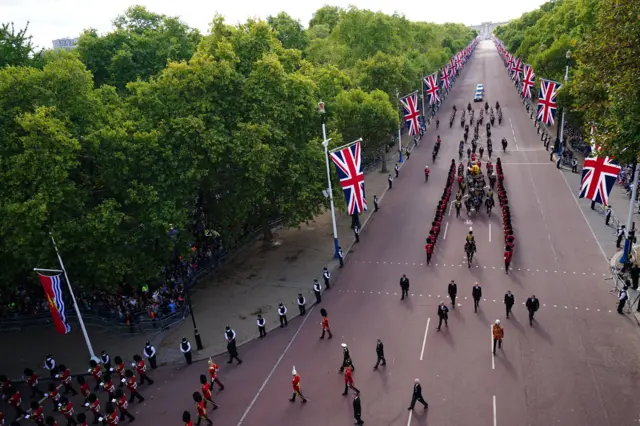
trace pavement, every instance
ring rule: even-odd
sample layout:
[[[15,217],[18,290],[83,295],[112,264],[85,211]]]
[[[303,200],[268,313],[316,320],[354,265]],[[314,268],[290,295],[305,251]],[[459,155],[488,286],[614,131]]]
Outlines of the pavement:
[[[587,201],[574,198],[580,176],[555,168],[508,77],[492,42],[486,41],[479,45],[443,106],[442,117],[447,116],[454,102],[460,110],[471,100],[476,83],[483,82],[490,105],[499,100],[503,109],[504,123],[493,128],[492,140],[509,137],[509,149],[501,156],[516,238],[516,250],[510,275],[504,274],[500,215],[447,216],[431,266],[424,265],[424,241],[443,188],[450,159],[457,158],[457,143],[463,133],[458,126],[427,130],[423,143],[403,166],[399,178],[381,200],[381,211],[372,215],[358,245],[351,250],[331,289],[324,294],[321,306],[328,311],[334,339],[319,340],[321,317],[314,306],[305,316],[291,319],[288,328],[271,330],[265,339],[249,341],[239,349],[243,364],[226,364],[224,354],[213,358],[221,365],[220,378],[227,387],[213,397],[221,408],[211,415],[217,425],[308,425],[343,424],[353,420],[350,396],[341,396],[343,380],[337,369],[342,361],[340,343],[348,343],[356,367],[354,384],[361,390],[363,421],[375,425],[540,425],[553,424],[624,425],[638,422],[634,403],[640,387],[634,377],[640,366],[636,354],[640,348],[636,322],[628,315],[617,315],[608,280],[612,232]],[[279,231],[278,244],[243,262],[239,258],[218,283],[240,281],[243,289],[232,292],[220,283],[199,288],[194,297],[196,313],[205,348],[198,358],[215,353],[225,325],[230,325],[247,340],[256,333],[253,315],[261,307],[273,327],[275,303],[281,299],[294,311],[293,300],[299,291],[310,291],[312,278],[319,277],[332,252],[330,224],[319,220],[297,232],[309,238],[297,244],[294,230]],[[149,373],[157,383],[141,388],[147,404],[133,407],[141,425],[178,423],[183,410],[194,412],[190,393],[199,388],[198,376],[206,372],[205,360],[189,365],[171,364]],[[450,313],[449,327],[436,332],[437,307],[451,278],[458,283],[458,304]],[[408,411],[413,379],[419,376],[430,410]],[[472,268],[466,268],[462,240],[472,225],[479,249]],[[499,317],[505,329],[504,348],[492,357],[490,326]],[[290,403],[292,366],[296,366],[308,404]],[[221,300],[229,306],[247,306],[234,311],[235,317],[207,316],[205,306],[222,306]],[[531,328],[523,304],[532,293],[539,298],[541,307]],[[387,366],[375,372],[375,341],[379,336],[385,344]],[[386,186],[386,175],[374,174],[366,176],[369,197]],[[513,318],[505,319],[502,298],[508,288],[516,295]],[[484,288],[479,313],[473,313],[470,295],[475,281]],[[410,298],[400,302],[398,279],[405,272],[411,280]],[[341,217],[339,232],[343,248],[352,241],[348,218]],[[443,140],[440,157],[431,165],[431,146],[438,132]],[[164,340],[169,345],[159,347],[160,359],[177,346],[176,340]],[[167,339],[191,335],[187,322]],[[433,170],[428,183],[424,183],[423,170],[425,163]],[[277,265],[279,272],[267,272],[267,265]]]

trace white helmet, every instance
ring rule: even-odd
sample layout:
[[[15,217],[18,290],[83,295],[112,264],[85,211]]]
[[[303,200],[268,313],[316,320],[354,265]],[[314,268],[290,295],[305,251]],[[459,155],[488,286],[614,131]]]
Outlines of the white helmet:
[[[499,325],[500,324],[500,320],[498,318],[495,322],[496,325]]]
[[[473,230],[471,226],[469,229],[469,232],[473,232]]]
[[[343,348],[347,348],[347,344],[346,343],[342,343],[341,345]]]
[[[296,372],[295,366],[293,366],[292,375],[295,375],[293,376],[297,375],[297,370]]]

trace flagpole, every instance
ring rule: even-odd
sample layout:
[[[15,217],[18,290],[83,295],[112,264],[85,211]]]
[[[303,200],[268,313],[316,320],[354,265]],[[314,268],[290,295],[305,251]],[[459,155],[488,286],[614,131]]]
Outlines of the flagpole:
[[[626,240],[625,238],[623,253],[619,261],[622,264],[626,263],[629,258],[630,253],[633,243],[631,240],[633,236],[632,237],[632,233],[634,206],[637,194],[637,186],[640,173],[640,168],[637,164],[637,160],[634,160],[633,165],[634,170],[633,175],[633,184],[631,197],[629,205],[628,217],[626,227]]]
[[[422,106],[422,114],[424,120],[425,118],[425,122],[426,124],[426,119],[425,100],[425,96],[424,77],[423,77],[421,82],[421,86]]]
[[[324,102],[320,102],[318,105],[322,118],[322,128],[323,140],[322,144],[324,148],[328,184],[328,188],[333,231],[334,243],[334,258],[339,259],[339,245],[336,221],[335,210],[330,170],[328,144],[331,139],[327,139],[326,134]]]
[[[91,343],[80,311],[67,273],[52,233],[50,231],[50,237],[58,258],[60,265],[65,277],[68,287],[73,303],[84,337],[91,359],[99,361],[95,354]]]
[[[399,157],[398,162],[401,163],[403,162],[402,153],[401,132],[402,120],[400,120],[400,122],[398,130],[398,143]],[[398,89],[396,89],[397,98],[398,102],[398,108],[400,108],[400,98]],[[397,110],[400,112],[400,109]]]
[[[566,107],[563,106],[562,110],[562,114],[560,132],[558,148],[557,154],[559,158],[562,155],[563,149],[563,135],[565,119],[565,111]],[[566,64],[564,80],[565,86],[568,80],[569,66],[569,60],[571,55],[571,51],[569,49],[566,53]]]

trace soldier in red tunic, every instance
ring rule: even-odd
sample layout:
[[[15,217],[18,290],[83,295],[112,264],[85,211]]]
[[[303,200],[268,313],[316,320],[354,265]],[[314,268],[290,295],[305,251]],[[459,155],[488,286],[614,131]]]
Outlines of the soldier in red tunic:
[[[300,376],[298,375],[294,365],[292,372],[293,377],[292,379],[292,383],[293,393],[291,398],[290,399],[291,402],[295,402],[296,396],[300,396],[302,404],[303,403],[307,403],[307,399],[305,398],[301,392],[300,380]]]
[[[115,371],[118,375],[119,379],[120,382],[119,387],[123,387],[125,383],[122,383],[122,379],[125,379],[125,364],[121,357],[117,355],[114,359],[115,365],[113,368],[110,368],[110,371],[113,372]]]
[[[351,366],[347,366],[344,371],[344,376],[345,386],[344,391],[342,395],[346,395],[348,394],[348,390],[349,388],[359,394],[361,392],[354,386],[354,382],[352,374],[352,370]]]
[[[91,393],[88,398],[89,403],[85,404],[93,414],[94,416],[94,420],[93,424],[98,424],[99,418],[102,417],[101,410],[100,402],[95,394]]]
[[[78,393],[73,387],[71,383],[72,377],[71,379],[71,374],[70,370],[63,363],[59,367],[59,371],[60,373],[56,375],[56,378],[60,380],[64,388],[64,393],[66,396],[69,392],[74,396],[78,394]]]
[[[128,416],[130,421],[134,421],[135,417],[129,413],[128,409],[128,405],[127,396],[121,388],[116,391],[116,402],[120,411],[121,417],[124,422]]]
[[[84,376],[77,376],[77,380],[80,385],[80,393],[85,399],[83,405],[84,403],[85,407],[88,402],[88,398],[91,393],[89,385],[87,384],[85,379]]]
[[[213,406],[212,410],[214,410],[218,409],[218,405],[212,400],[212,393],[210,385],[207,379],[206,375],[202,374],[201,376],[200,374],[200,382],[202,385],[202,389],[201,387],[203,398],[204,396],[205,401],[209,401]]]
[[[110,373],[109,375],[108,373],[104,375],[102,384],[104,389],[109,395],[109,400],[111,400],[115,398],[115,389],[116,391],[115,384],[114,386]]]
[[[26,412],[21,406],[22,401],[20,392],[14,387],[11,387],[9,390],[10,397],[9,398],[8,403],[16,409],[16,418],[26,414]]]
[[[49,426],[56,426],[58,425],[56,420],[53,417],[49,416],[46,419],[46,425]]]
[[[60,412],[64,415],[67,420],[67,426],[75,426],[78,424],[74,418],[74,411],[72,403],[65,397],[60,398]]]
[[[38,382],[38,376],[34,371],[29,368],[25,368],[24,373],[24,379],[27,383],[31,390],[31,398],[33,398],[37,395],[44,397],[44,392],[37,388]]]
[[[145,380],[149,385],[153,385],[154,381],[149,378],[146,374],[146,368],[144,360],[138,355],[134,355],[134,359],[135,363],[133,365],[135,368],[140,378],[140,380],[139,384],[144,384]]]
[[[89,364],[91,368],[89,369],[89,373],[91,373],[96,383],[94,388],[94,392],[100,389],[100,385],[102,384],[102,377],[103,373],[101,368],[99,364],[95,361],[91,360]]]
[[[36,401],[32,401],[30,406],[32,411],[28,414],[25,414],[25,419],[29,419],[34,421],[38,426],[45,426],[44,420],[43,407]]]
[[[134,402],[134,399],[137,398],[139,402],[143,402],[145,399],[138,393],[137,388],[138,384],[136,380],[135,375],[131,370],[125,370],[126,381],[126,385],[128,389],[131,394],[131,396],[128,402],[130,403]]]
[[[11,389],[12,385],[11,381],[10,381],[6,375],[2,374],[1,376],[0,374],[0,382],[2,382],[1,387],[2,398],[3,400],[9,397],[10,397],[9,390]]]
[[[86,415],[85,413],[79,413],[77,416],[78,426],[88,426]]]
[[[109,426],[114,426],[118,424],[119,422],[119,415],[118,417],[117,411],[112,402],[107,402],[106,407],[105,416],[100,419],[102,422]]]
[[[199,392],[193,392],[193,399],[196,403],[196,408],[198,416],[198,420],[196,424],[199,426],[204,419],[210,426],[214,423],[208,418],[206,411],[206,407],[205,402],[202,396]]]
[[[214,383],[218,385],[220,387],[220,391],[224,390],[224,386],[218,378],[217,375],[220,367],[214,362],[210,359],[209,358],[208,365],[209,365],[208,369],[211,379],[211,390],[215,389],[214,388]]]
[[[193,426],[193,422],[192,422],[190,414],[188,411],[184,411],[182,416],[182,420],[184,424],[184,426]]]
[[[53,411],[56,412],[59,410],[58,403],[59,405],[61,396],[58,390],[56,385],[54,383],[50,383],[48,389],[48,393],[43,394],[46,397],[52,402],[53,406]]]

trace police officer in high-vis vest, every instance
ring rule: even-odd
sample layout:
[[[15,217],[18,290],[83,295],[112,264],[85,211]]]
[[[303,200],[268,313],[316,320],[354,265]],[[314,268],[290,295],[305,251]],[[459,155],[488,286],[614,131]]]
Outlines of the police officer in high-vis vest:
[[[154,346],[150,344],[151,343],[147,341],[145,345],[145,347],[143,351],[146,358],[147,358],[152,369],[156,369],[157,368],[156,355],[156,350]]]
[[[180,345],[180,349],[184,356],[187,363],[187,365],[191,365],[192,361],[191,345],[190,344],[186,338],[187,337],[183,337]]]

